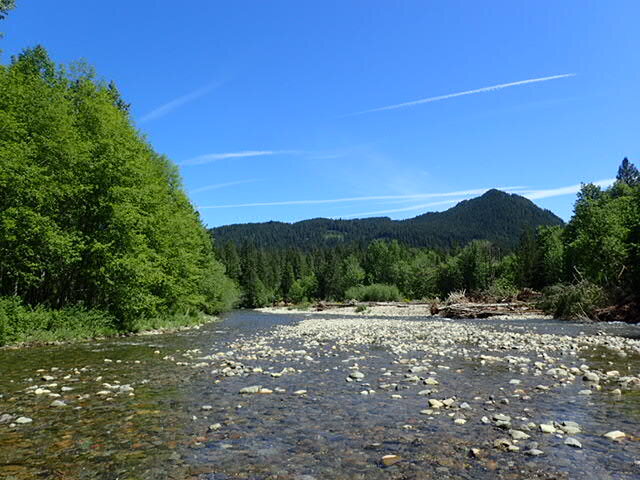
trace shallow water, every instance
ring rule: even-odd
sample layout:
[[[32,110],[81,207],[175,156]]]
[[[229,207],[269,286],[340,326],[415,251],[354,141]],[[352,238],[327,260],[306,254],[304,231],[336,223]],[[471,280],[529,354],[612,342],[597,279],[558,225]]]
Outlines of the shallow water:
[[[464,357],[441,359],[449,369],[438,369],[439,390],[469,403],[471,408],[466,425],[454,425],[447,411],[430,419],[420,413],[426,399],[416,393],[427,386],[403,383],[402,376],[406,371],[392,352],[374,344],[349,352],[338,350],[330,354],[330,345],[322,345],[325,352],[309,361],[282,356],[260,357],[242,362],[270,373],[289,366],[302,371],[275,377],[258,372],[247,376],[221,377],[217,360],[200,358],[230,349],[229,344],[268,335],[276,325],[293,324],[306,316],[237,311],[198,330],[161,335],[133,337],[69,345],[0,351],[0,413],[32,418],[33,422],[23,425],[0,424],[0,479],[56,478],[106,479],[204,479],[423,478],[559,478],[638,479],[640,474],[640,399],[636,391],[614,397],[605,391],[580,396],[581,380],[538,394],[535,385],[553,383],[547,377],[517,376],[502,364],[482,367]],[[562,419],[579,422],[584,432],[576,436],[585,448],[574,450],[554,435],[530,434],[544,452],[539,458],[491,449],[493,440],[506,435],[494,426],[481,425],[479,418],[499,411],[517,418],[526,409],[527,417],[537,423]],[[543,320],[480,320],[472,323],[500,331],[547,333],[579,337],[600,332],[639,339],[640,328],[615,324],[586,325]],[[640,357],[621,358],[605,348],[567,357],[567,365],[583,360],[593,367],[639,375]],[[352,364],[359,363],[376,394],[359,395],[366,384],[344,382]],[[239,395],[240,388],[256,385],[287,390],[267,395]],[[531,400],[514,397],[508,381],[518,377]],[[619,443],[601,436],[611,430],[622,430],[630,437]],[[383,467],[381,457],[390,453],[403,458],[393,466]],[[380,391],[380,383],[393,380],[398,384],[393,391]],[[60,396],[34,395],[34,384]],[[484,450],[480,459],[468,457],[472,446]],[[67,407],[49,407],[55,399],[66,401]],[[111,389],[117,385],[131,385],[133,392]],[[379,377],[383,369],[393,369],[394,377]],[[498,405],[485,404],[492,394]],[[294,343],[281,346],[291,349],[301,348]],[[219,429],[210,430],[208,425],[220,423]],[[293,394],[303,388],[307,394]],[[510,404],[498,403],[504,397]],[[527,355],[517,351],[506,354]]]

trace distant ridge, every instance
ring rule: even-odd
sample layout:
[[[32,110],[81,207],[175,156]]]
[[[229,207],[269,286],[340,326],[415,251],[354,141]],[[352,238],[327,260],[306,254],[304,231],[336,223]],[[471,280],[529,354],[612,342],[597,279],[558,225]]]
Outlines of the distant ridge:
[[[318,218],[293,223],[275,222],[236,224],[213,228],[212,232],[218,245],[223,245],[230,241],[239,245],[247,241],[263,248],[299,248],[310,250],[314,248],[353,243],[367,243],[376,239],[395,239],[408,245],[418,247],[447,248],[464,245],[474,239],[486,239],[503,248],[512,248],[517,244],[523,232],[544,225],[561,225],[563,221],[550,211],[539,207],[525,197],[493,189],[478,197],[461,202],[446,211],[426,213],[410,219],[394,221],[387,217],[345,220]]]

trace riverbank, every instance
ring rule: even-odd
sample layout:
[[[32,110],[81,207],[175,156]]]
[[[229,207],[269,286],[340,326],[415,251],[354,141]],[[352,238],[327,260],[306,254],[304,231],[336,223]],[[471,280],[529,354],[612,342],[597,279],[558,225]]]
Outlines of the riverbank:
[[[61,322],[51,321],[50,316],[56,317],[49,311],[36,313],[42,318],[36,322],[31,321],[34,315],[29,315],[29,322],[17,322],[8,315],[4,317],[0,316],[0,349],[13,349],[52,345],[62,345],[71,343],[91,341],[100,341],[111,338],[124,337],[139,335],[157,335],[182,331],[197,328],[206,323],[213,322],[217,317],[203,314],[179,315],[170,315],[140,320],[135,326],[133,330],[125,330],[116,328],[112,319],[106,316],[98,315],[96,320],[96,316],[87,315],[86,312],[66,312],[62,315],[57,314],[65,320]],[[20,329],[15,325],[28,325]]]

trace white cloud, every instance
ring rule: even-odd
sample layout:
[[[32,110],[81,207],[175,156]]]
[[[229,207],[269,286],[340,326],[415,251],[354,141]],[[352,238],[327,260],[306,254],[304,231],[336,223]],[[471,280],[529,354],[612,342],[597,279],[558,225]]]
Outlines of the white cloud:
[[[193,194],[227,187],[232,186],[244,184],[251,183],[258,181],[257,179],[250,179],[246,180],[241,180],[223,183],[208,185],[194,189],[189,191],[189,193]]]
[[[174,110],[205,95],[215,88],[221,85],[221,82],[216,82],[191,92],[183,96],[174,99],[166,103],[144,115],[140,119],[140,123],[144,123],[148,121],[160,118],[168,114]]]
[[[375,112],[391,110],[444,100],[462,96],[494,91],[512,87],[565,78],[572,77],[577,75],[573,73],[565,74],[536,78],[501,84],[466,91],[449,94],[426,98],[408,102],[380,107],[353,113],[345,116],[352,116]]]

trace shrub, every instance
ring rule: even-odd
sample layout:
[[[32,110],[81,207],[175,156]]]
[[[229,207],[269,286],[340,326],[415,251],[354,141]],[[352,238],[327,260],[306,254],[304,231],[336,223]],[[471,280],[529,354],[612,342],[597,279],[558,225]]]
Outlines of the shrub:
[[[357,306],[356,305],[355,312],[358,313],[363,313],[367,311],[367,306],[362,304]]]
[[[500,301],[507,300],[511,300],[517,297],[518,293],[518,289],[508,280],[503,278],[498,278],[492,282],[488,289],[483,292],[483,296],[489,299],[494,300]]]
[[[558,284],[544,289],[542,298],[538,306],[548,313],[553,314],[555,318],[572,319],[588,319],[593,318],[596,309],[606,306],[609,302],[605,290],[601,287],[585,280],[575,284]]]
[[[394,285],[378,284],[371,284],[373,285],[351,287],[346,292],[345,297],[351,299],[355,299],[359,301],[379,301],[383,302],[394,301],[401,301],[401,295],[398,288]]]
[[[114,317],[102,311],[85,309],[78,306],[57,310],[47,309],[41,306],[34,308],[26,306],[16,297],[1,297],[0,302],[0,345],[30,341],[44,341],[67,340],[117,334]]]
[[[447,304],[463,303],[468,301],[465,290],[457,290],[449,293],[445,302]]]

